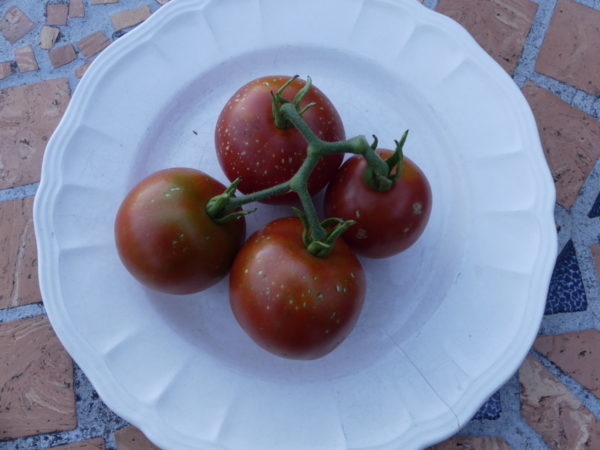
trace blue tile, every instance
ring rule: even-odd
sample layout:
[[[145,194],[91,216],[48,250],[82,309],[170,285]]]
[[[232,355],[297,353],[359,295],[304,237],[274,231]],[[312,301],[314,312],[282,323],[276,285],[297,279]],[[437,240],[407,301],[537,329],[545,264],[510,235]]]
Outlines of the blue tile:
[[[502,411],[500,395],[499,391],[490,397],[486,403],[480,408],[473,418],[473,420],[495,420],[499,418]]]
[[[591,209],[588,214],[588,217],[591,218],[599,217],[600,215],[600,193],[599,193]]]
[[[551,279],[547,301],[545,310],[545,314],[551,314],[569,312],[585,311],[587,308],[587,299],[574,247],[572,240],[570,239],[558,256]]]

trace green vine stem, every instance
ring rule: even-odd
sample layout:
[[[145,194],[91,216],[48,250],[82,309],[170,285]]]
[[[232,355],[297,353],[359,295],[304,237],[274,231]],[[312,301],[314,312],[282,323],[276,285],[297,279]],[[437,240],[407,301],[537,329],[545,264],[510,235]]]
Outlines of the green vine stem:
[[[332,154],[349,153],[362,155],[366,160],[370,174],[377,179],[389,179],[392,167],[375,152],[374,146],[370,145],[364,136],[360,135],[344,141],[331,142],[323,141],[313,133],[301,116],[306,109],[298,110],[301,97],[296,96],[293,102],[283,100],[280,95],[283,88],[293,81],[295,76],[283,86],[273,97],[274,120],[281,125],[291,124],[301,133],[307,142],[307,156],[298,171],[287,181],[271,187],[245,195],[233,197],[240,179],[235,180],[224,192],[210,199],[206,207],[207,214],[217,222],[222,223],[253,211],[239,210],[242,205],[280,194],[294,192],[298,195],[304,212],[300,215],[299,210],[295,209],[296,214],[300,217],[308,231],[309,241],[306,246],[310,252],[318,256],[326,256],[330,251],[336,238],[355,222],[338,219],[328,219],[323,223],[319,220],[318,215],[307,186],[308,178],[321,158]],[[331,230],[327,229],[328,225],[334,226]],[[306,83],[310,87],[310,78]],[[403,145],[406,133],[401,141]]]

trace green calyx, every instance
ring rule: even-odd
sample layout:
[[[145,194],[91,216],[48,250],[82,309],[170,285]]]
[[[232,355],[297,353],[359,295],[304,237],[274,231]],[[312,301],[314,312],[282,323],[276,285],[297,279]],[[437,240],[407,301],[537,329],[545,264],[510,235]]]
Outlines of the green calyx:
[[[276,93],[271,92],[272,102],[272,111],[275,124],[278,129],[287,129],[292,127],[293,125],[285,116],[282,110],[283,105],[288,103],[292,104],[301,117],[307,110],[316,105],[316,103],[312,102],[301,108],[300,104],[312,85],[312,80],[309,76],[304,86],[296,94],[291,102],[287,100],[282,96],[285,89],[295,80],[300,76],[296,75],[287,81],[278,89]]]
[[[403,160],[403,148],[409,132],[407,129],[399,141],[395,140],[396,147],[394,152],[389,158],[385,160],[385,167],[380,165],[376,166],[372,164],[367,160],[367,167],[363,173],[363,177],[366,184],[372,188],[380,192],[385,192],[391,189],[402,172]],[[373,136],[374,140],[370,148],[375,151],[377,147],[378,141],[377,137]]]
[[[240,210],[229,212],[228,208],[242,178],[237,177],[226,189],[223,193],[211,198],[207,203],[206,208],[207,214],[217,223],[222,224],[227,222],[249,214],[255,211],[257,209],[245,210]]]
[[[310,220],[304,212],[298,208],[292,207],[293,211],[302,223],[304,228],[302,236],[304,245],[311,254],[318,257],[325,257],[330,254],[338,237],[342,235],[348,228],[357,222],[353,220],[345,220],[338,218],[328,218],[320,223],[320,227],[326,232],[320,239],[316,239],[313,231],[314,227],[311,227]]]

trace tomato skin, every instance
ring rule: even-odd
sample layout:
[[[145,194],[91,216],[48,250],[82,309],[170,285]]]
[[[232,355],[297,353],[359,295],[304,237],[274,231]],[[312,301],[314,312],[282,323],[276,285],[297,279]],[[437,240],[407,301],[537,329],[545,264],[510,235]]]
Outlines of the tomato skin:
[[[171,168],[154,173],[139,182],[128,194],[119,208],[115,223],[115,238],[119,255],[126,268],[142,284],[159,291],[175,294],[187,294],[197,292],[211,286],[226,275],[238,250],[242,246],[245,235],[245,219],[241,217],[224,224],[217,224],[206,214],[205,207],[209,199],[225,190],[225,186],[203,172],[188,168]]]
[[[319,358],[335,349],[353,329],[362,307],[365,293],[365,277],[362,265],[342,239],[337,240],[331,253],[323,258],[312,255],[305,248],[301,237],[303,226],[296,217],[276,219],[251,236],[236,257],[230,276],[230,303],[235,316],[242,327],[255,342],[268,351],[285,358],[306,360]]]
[[[358,222],[343,233],[343,238],[356,253],[373,258],[389,257],[406,249],[416,242],[424,230],[430,216],[432,201],[431,190],[428,180],[418,166],[408,158],[404,157],[401,175],[390,190],[381,193],[367,185],[362,176],[367,165],[363,156],[353,156],[343,164],[334,180],[329,184],[325,197],[325,212],[327,217],[337,217],[347,220],[352,219]],[[384,148],[376,151],[385,159],[389,158],[393,152]]]
[[[238,177],[242,179],[238,188],[242,193],[246,194],[267,188],[287,181],[296,173],[307,155],[307,142],[293,126],[287,129],[280,129],[275,126],[273,117],[271,92],[275,93],[291,76],[265,76],[252,81],[241,87],[229,100],[224,107],[217,121],[215,136],[215,143],[219,162],[228,179],[232,181]],[[345,139],[344,128],[340,117],[334,106],[324,94],[313,85],[309,90],[301,103],[300,108],[312,102],[318,103],[303,113],[302,117],[314,133],[320,138],[326,141],[337,141]],[[308,185],[309,192],[313,195],[322,189],[334,175],[343,159],[343,155],[335,154],[323,158],[317,165],[309,178]],[[266,203],[277,204],[288,204],[297,201],[297,196],[294,192],[275,196],[261,200]],[[296,78],[284,91],[282,97],[291,101],[306,82]]]

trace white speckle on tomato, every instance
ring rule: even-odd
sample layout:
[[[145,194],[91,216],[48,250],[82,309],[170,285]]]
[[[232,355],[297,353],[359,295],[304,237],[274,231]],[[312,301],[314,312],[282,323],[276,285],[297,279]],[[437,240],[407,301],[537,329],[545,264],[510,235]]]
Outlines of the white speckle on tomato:
[[[355,235],[356,238],[359,239],[364,239],[368,238],[368,236],[366,230],[362,228],[358,229]]]
[[[419,202],[414,202],[412,206],[412,210],[414,215],[421,215],[422,213],[422,204]]]

